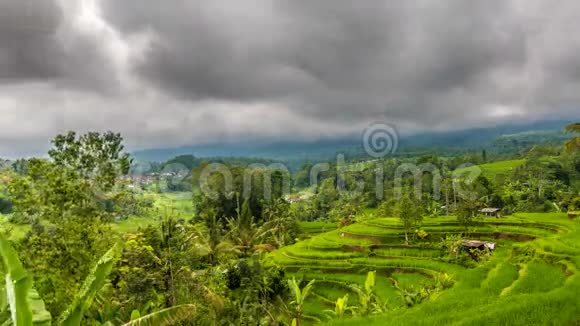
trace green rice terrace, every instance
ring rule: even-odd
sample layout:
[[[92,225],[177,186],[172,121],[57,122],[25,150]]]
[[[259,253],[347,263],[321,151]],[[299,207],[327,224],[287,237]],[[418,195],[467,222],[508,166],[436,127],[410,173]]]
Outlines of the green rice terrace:
[[[503,218],[481,218],[468,228],[459,225],[454,217],[426,218],[411,245],[406,245],[402,226],[397,218],[367,218],[345,227],[327,232],[315,234],[311,238],[273,252],[266,258],[267,264],[283,266],[289,276],[305,282],[315,280],[304,309],[304,322],[311,323],[325,322],[342,325],[433,325],[443,324],[464,325],[566,325],[580,323],[580,234],[577,220],[571,220],[563,213],[519,213]],[[466,239],[489,241],[495,244],[495,250],[464,249],[463,244]],[[376,296],[374,309],[366,307],[369,291],[365,291],[368,272],[377,271],[372,292]],[[325,225],[310,227],[315,232]]]
[[[507,161],[502,161],[484,164],[476,165],[478,166],[467,167],[459,170],[461,174],[478,168],[481,169],[482,175],[491,180],[496,180],[499,178],[504,178],[509,176],[515,169],[523,164],[525,160],[505,160]]]

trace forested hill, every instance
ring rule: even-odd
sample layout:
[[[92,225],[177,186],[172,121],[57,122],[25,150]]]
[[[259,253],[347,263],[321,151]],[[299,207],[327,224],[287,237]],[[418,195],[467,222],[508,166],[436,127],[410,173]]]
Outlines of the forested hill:
[[[498,151],[513,152],[534,144],[553,143],[560,143],[565,139],[570,137],[561,130],[571,121],[557,120],[518,124],[512,123],[489,128],[476,128],[454,131],[425,133],[402,137],[399,143],[399,153],[427,149],[433,151],[434,148],[463,150],[474,147],[487,148]],[[339,139],[325,139],[312,142],[302,141],[282,141],[271,143],[264,142],[242,143],[222,143],[186,146],[174,148],[161,148],[136,151],[132,154],[137,160],[162,162],[179,155],[192,154],[198,157],[262,157],[283,160],[325,160],[331,157],[337,152],[345,152],[353,154],[362,154],[360,134],[351,137]]]

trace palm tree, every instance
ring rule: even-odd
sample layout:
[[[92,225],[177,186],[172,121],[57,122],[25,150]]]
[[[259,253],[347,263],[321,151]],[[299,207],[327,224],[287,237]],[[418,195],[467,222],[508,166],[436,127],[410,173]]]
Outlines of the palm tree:
[[[293,240],[290,232],[296,223],[296,220],[292,217],[277,217],[263,224],[261,228],[264,234],[270,234],[273,241],[277,244],[278,248],[283,247],[292,242]]]
[[[239,218],[231,218],[227,219],[229,230],[227,236],[241,253],[241,257],[247,257],[253,252],[255,244],[269,232],[263,232],[261,228],[258,228],[254,221],[253,217],[249,217],[249,226],[245,220]]]
[[[255,222],[250,208],[249,201],[245,200],[241,207],[236,208],[237,218],[226,218],[229,229],[227,236],[237,247],[240,250],[242,257],[247,257],[254,252],[254,245],[259,243],[272,230],[262,227],[259,228]]]
[[[565,143],[564,146],[565,151],[569,152],[573,152],[579,149],[580,149],[580,136],[576,136]],[[568,133],[580,133],[580,123],[574,123],[565,127],[565,131]]]
[[[212,267],[216,265],[222,257],[233,255],[237,255],[239,252],[235,245],[230,241],[224,238],[221,234],[221,230],[216,224],[209,228],[202,226],[196,226],[189,237],[185,240],[183,245],[191,244],[192,249],[198,256],[207,257],[208,264]]]
[[[295,307],[293,325],[294,323],[298,326],[300,325],[303,314],[304,304],[310,293],[315,282],[315,280],[311,280],[303,289],[300,289],[299,284],[294,277],[292,280],[288,280],[288,284],[291,291],[293,295],[293,300],[289,303]]]

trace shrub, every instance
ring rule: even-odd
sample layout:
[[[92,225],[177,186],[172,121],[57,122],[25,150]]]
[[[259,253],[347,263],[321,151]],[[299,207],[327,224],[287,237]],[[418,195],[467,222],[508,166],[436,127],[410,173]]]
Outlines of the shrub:
[[[438,289],[442,290],[447,289],[453,286],[454,282],[453,276],[450,275],[446,273],[440,273],[436,275],[435,280],[435,284]]]
[[[420,229],[421,230],[416,230],[415,232],[418,237],[423,240],[427,238],[429,235],[429,233],[424,230]]]

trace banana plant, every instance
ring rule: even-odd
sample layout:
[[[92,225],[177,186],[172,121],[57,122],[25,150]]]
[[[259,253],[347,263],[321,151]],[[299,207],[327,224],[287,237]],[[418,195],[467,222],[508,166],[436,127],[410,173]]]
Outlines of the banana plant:
[[[311,280],[303,289],[300,289],[299,284],[294,277],[292,280],[288,280],[288,284],[291,291],[293,295],[293,299],[290,303],[295,306],[295,316],[296,324],[299,326],[300,324],[303,313],[304,304],[310,293],[315,282],[315,280]]]
[[[51,325],[51,315],[45,308],[44,303],[33,286],[32,278],[24,268],[17,254],[6,238],[0,234],[0,254],[6,274],[5,292],[8,299],[8,307],[12,323],[16,326],[43,325]],[[119,254],[120,248],[116,244],[101,258],[88,276],[73,302],[60,318],[57,324],[64,326],[75,326],[80,324],[84,311],[90,307],[96,294],[103,286]]]
[[[51,326],[51,315],[45,308],[44,303],[34,288],[32,279],[22,265],[16,252],[5,237],[0,233],[0,255],[2,259],[6,281],[3,291],[5,300],[1,300],[0,303],[8,302],[0,306],[0,318],[4,315],[2,312],[10,311],[9,318],[0,321],[4,324],[19,326]],[[91,271],[71,304],[57,321],[58,326],[80,326],[85,311],[90,308],[98,292],[103,288],[112,269],[120,254],[120,246],[114,245],[105,255],[101,257]],[[196,310],[194,305],[180,305],[149,314],[135,319],[126,324],[127,326],[160,325],[172,325],[179,321],[190,317]]]
[[[376,294],[376,271],[370,271],[367,275],[365,282],[364,289],[357,285],[351,285],[350,287],[353,291],[357,293],[359,300],[360,307],[357,308],[358,314],[363,315],[382,313],[387,307],[382,303],[380,299]]]
[[[333,315],[339,319],[342,319],[346,311],[352,310],[353,308],[348,306],[348,302],[349,296],[347,293],[344,297],[340,298],[338,298],[335,304],[335,309],[325,311]]]
[[[15,326],[43,325],[50,325],[51,321],[51,315],[45,308],[44,303],[36,291],[32,286],[33,282],[32,279],[22,265],[15,251],[5,237],[0,234],[0,252],[2,259],[5,274],[4,297],[8,300],[3,300],[4,302],[2,309],[9,313],[9,318]]]
[[[71,326],[80,325],[84,311],[90,308],[95,297],[100,289],[104,286],[113,266],[120,254],[120,248],[118,245],[114,245],[104,256],[102,256],[89,274],[79,292],[75,297],[72,303],[59,319],[59,325],[66,326]]]

